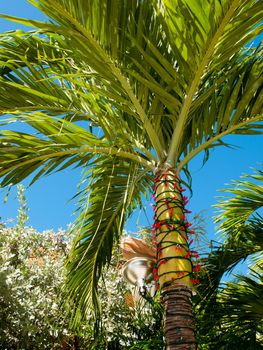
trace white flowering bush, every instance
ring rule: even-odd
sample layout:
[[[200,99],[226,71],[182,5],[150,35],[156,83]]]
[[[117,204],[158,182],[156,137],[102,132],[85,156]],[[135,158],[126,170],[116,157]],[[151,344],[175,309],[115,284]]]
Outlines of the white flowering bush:
[[[68,250],[68,243],[65,233],[61,231],[56,233],[51,230],[40,233],[31,227],[25,227],[28,218],[23,186],[18,187],[18,196],[20,205],[17,223],[14,227],[7,227],[0,223],[0,350],[19,349],[32,349],[36,350],[49,349],[66,349],[67,344],[71,343],[73,337],[68,326],[68,320],[61,306],[61,295],[60,291],[64,276],[64,260]]]
[[[62,304],[60,291],[65,272],[64,261],[68,249],[68,245],[63,232],[55,233],[51,231],[40,233],[32,228],[7,228],[1,225],[0,230],[0,349],[32,349],[36,350],[49,349],[118,349],[161,349],[161,313],[158,304],[151,304],[137,297],[133,296],[115,264],[105,274],[104,280],[100,282],[99,291],[102,312],[100,320],[95,320],[91,313],[80,334],[74,335],[69,326],[69,317]],[[95,338],[93,334],[93,327],[96,321],[100,323],[100,330]]]
[[[61,348],[61,344],[71,335],[68,330],[68,323],[60,309],[60,289],[63,279],[63,263],[67,248],[66,242],[64,241],[63,232],[55,233],[51,231],[40,233],[32,228],[7,228],[2,225],[0,229],[0,318],[1,322],[0,331],[0,349],[57,349]]]
[[[61,289],[66,271],[64,263],[70,244],[66,234],[62,231],[56,233],[51,230],[40,233],[31,227],[26,227],[27,218],[27,210],[23,188],[19,187],[18,195],[20,203],[19,213],[17,223],[14,227],[8,227],[0,223],[0,350],[45,350],[64,350],[68,349],[80,350],[151,349],[155,350],[162,349],[161,312],[159,304],[146,302],[139,298],[132,295],[120,272],[121,267],[119,254],[115,253],[112,264],[104,274],[104,279],[100,281],[98,291],[101,302],[101,318],[94,318],[92,311],[78,332],[71,330],[69,320],[71,316],[62,296]],[[94,324],[98,326],[98,332],[94,334]]]

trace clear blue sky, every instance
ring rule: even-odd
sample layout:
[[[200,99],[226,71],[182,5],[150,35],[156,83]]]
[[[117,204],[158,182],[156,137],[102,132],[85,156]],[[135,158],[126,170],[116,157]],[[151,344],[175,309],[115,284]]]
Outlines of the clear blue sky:
[[[203,211],[207,219],[207,230],[211,235],[214,230],[211,218],[213,212],[211,207],[216,201],[216,196],[219,196],[218,190],[233,179],[237,179],[244,173],[251,172],[253,167],[258,167],[262,164],[263,144],[263,136],[233,136],[226,138],[229,142],[240,147],[236,150],[230,149],[218,148],[211,152],[211,156],[207,163],[202,168],[202,157],[197,157],[190,165],[193,181],[193,196],[188,207],[195,213]],[[75,209],[74,201],[68,202],[71,197],[76,193],[78,183],[81,177],[80,170],[67,170],[62,173],[57,173],[45,178],[41,179],[26,191],[27,201],[30,208],[30,219],[29,224],[39,230],[65,228],[75,218],[71,215]],[[36,9],[27,3],[26,0],[13,0],[3,1],[0,2],[0,13],[3,13],[15,16],[32,18],[37,19],[44,19],[43,15]],[[0,216],[4,222],[10,218],[15,218],[17,214],[16,187],[11,192],[7,204],[3,203],[5,193],[4,189],[0,191]],[[0,32],[21,28],[20,25],[0,19]],[[127,230],[135,232],[138,213],[135,213],[132,220],[127,225]],[[151,209],[147,206],[147,216],[150,221],[152,214]],[[147,220],[141,215],[140,225],[147,224]]]

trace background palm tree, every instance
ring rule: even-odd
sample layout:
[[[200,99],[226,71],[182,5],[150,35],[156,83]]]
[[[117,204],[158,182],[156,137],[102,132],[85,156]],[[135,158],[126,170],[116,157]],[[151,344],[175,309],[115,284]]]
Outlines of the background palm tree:
[[[199,332],[201,349],[262,349],[263,317],[263,286],[262,282],[263,250],[263,219],[260,213],[263,203],[263,189],[262,185],[263,174],[260,170],[255,173],[238,181],[233,181],[230,188],[223,190],[227,193],[216,206],[219,212],[216,221],[219,225],[219,229],[224,238],[224,243],[212,249],[205,262],[206,268],[203,272],[203,279],[199,289],[200,294],[196,296]],[[222,282],[223,275],[230,274],[237,265],[247,259],[250,268],[249,273],[245,274],[232,275],[232,279],[228,282]]]
[[[15,184],[32,174],[32,183],[41,176],[75,165],[86,169],[84,186],[79,195],[79,213],[75,227],[76,239],[68,262],[69,273],[68,288],[77,305],[75,322],[86,314],[92,303],[98,308],[96,288],[103,266],[110,261],[112,248],[119,240],[126,220],[135,208],[141,205],[142,195],[151,193],[153,184],[156,203],[156,214],[153,228],[158,252],[156,280],[159,280],[165,312],[165,328],[167,349],[195,348],[194,325],[189,297],[193,286],[193,260],[195,253],[190,250],[188,239],[190,232],[184,206],[187,200],[182,194],[182,172],[189,177],[187,164],[196,155],[203,151],[207,160],[210,148],[224,144],[222,137],[229,134],[258,134],[262,125],[258,121],[262,120],[262,65],[260,48],[245,46],[260,33],[263,4],[255,0],[196,1],[176,0],[150,1],[70,0],[29,0],[51,19],[50,23],[8,18],[39,29],[29,32],[17,31],[1,35],[1,52],[0,108],[3,115],[9,113],[11,117],[1,117],[3,125],[16,120],[30,127],[26,132],[2,130],[0,151],[2,186]],[[185,312],[177,313],[177,307]],[[39,133],[31,133],[32,128]]]

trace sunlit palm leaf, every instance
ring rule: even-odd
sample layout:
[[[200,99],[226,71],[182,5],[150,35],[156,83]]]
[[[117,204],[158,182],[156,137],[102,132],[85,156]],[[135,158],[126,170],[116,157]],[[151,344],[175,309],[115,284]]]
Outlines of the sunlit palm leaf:
[[[263,78],[262,73],[262,62],[260,58],[261,53],[257,53],[256,49],[249,52],[244,52],[240,57],[236,56],[229,61],[224,70],[216,71],[216,75],[212,76],[205,80],[203,85],[192,104],[189,115],[190,121],[184,132],[184,140],[182,144],[182,150],[186,156],[181,162],[180,167],[184,166],[193,157],[200,152],[215,146],[220,145],[221,138],[229,134],[258,134],[262,133],[262,123],[258,123],[263,117],[261,98]]]
[[[197,308],[203,314],[200,318],[200,335],[211,349],[236,349],[240,348],[259,349],[263,331],[262,316],[263,309],[262,300],[263,287],[261,277],[262,273],[263,229],[263,218],[254,212],[261,207],[263,203],[262,188],[261,184],[263,179],[261,170],[244,178],[251,181],[241,180],[232,182],[233,187],[223,190],[229,194],[223,197],[217,206],[219,214],[216,219],[224,235],[225,243],[221,246],[213,248],[207,258],[203,260],[205,268],[203,272],[202,281],[197,298],[201,297]],[[221,282],[223,275],[232,271],[237,264],[251,258],[254,265],[248,277],[239,275],[236,279],[226,284]]]
[[[136,1],[118,3],[105,1],[99,7],[96,1],[91,1],[88,6],[83,1],[55,1],[44,0],[33,3],[55,20],[54,25],[27,21],[27,24],[38,26],[41,30],[55,33],[58,45],[62,48],[72,48],[71,57],[76,56],[98,75],[98,79],[108,90],[112,90],[112,100],[116,102],[117,96],[112,89],[117,89],[123,99],[133,104],[135,116],[142,122],[159,157],[164,158],[160,147],[165,147],[169,152],[168,159],[169,163],[176,163],[182,153],[188,156],[181,167],[197,153],[214,144],[221,137],[232,132],[257,133],[259,125],[247,129],[248,123],[262,118],[258,94],[262,85],[262,80],[259,75],[257,84],[249,85],[261,70],[257,59],[252,70],[242,64],[252,60],[244,56],[255,57],[254,53],[241,56],[237,54],[242,47],[260,32],[260,14],[263,6],[256,1],[249,0],[241,4],[239,0],[202,4],[186,1],[166,1],[153,4],[147,1],[140,2]],[[234,88],[230,101],[226,106],[227,93]],[[239,40],[234,35],[238,32]],[[112,14],[116,15],[112,22]],[[59,39],[64,33],[63,40]],[[192,114],[193,109],[198,112]],[[209,143],[204,142],[209,138]]]
[[[113,137],[110,144],[105,138],[99,138],[94,135],[83,128],[61,118],[56,119],[40,113],[33,113],[35,114],[25,116],[23,120],[24,122],[39,132],[41,136],[35,136],[27,133],[5,130],[2,131],[0,148],[1,163],[0,168],[0,175],[3,179],[1,186],[17,184],[36,170],[39,170],[34,176],[32,183],[42,175],[51,173],[55,170],[61,170],[73,165],[78,166],[87,165],[92,158],[98,154],[110,155],[130,160],[136,161],[140,164],[151,164],[144,158],[140,157],[139,153],[132,149],[129,143],[119,149],[115,143]]]
[[[112,91],[107,91],[103,90],[103,104],[102,101],[102,91],[100,86],[96,82],[96,75],[82,61],[81,57],[72,55],[70,50],[64,49],[58,45],[60,37],[54,34],[50,37],[51,43],[47,41],[48,37],[45,35],[41,38],[36,36],[41,34],[37,32],[29,34],[21,33],[24,42],[16,32],[3,37],[2,42],[3,48],[1,54],[2,75],[1,86],[2,91],[1,108],[2,112],[11,112],[12,108],[17,110],[24,109],[44,110],[50,113],[77,115],[82,115],[84,119],[92,118],[97,112],[105,113],[106,109],[105,105],[108,94],[112,106],[112,98],[118,106],[123,105],[123,110],[133,113],[131,107],[126,100]],[[14,91],[19,91],[19,94],[15,94]]]
[[[220,282],[224,273],[229,272],[240,262],[245,260],[250,255],[260,252],[262,258],[263,242],[263,221],[260,215],[256,216],[254,212],[262,206],[263,200],[263,195],[261,182],[263,181],[262,172],[258,171],[255,175],[247,175],[246,178],[254,179],[254,182],[241,180],[232,182],[233,187],[223,190],[221,190],[235,196],[225,199],[225,196],[215,207],[219,209],[219,213],[215,220],[219,225],[218,227],[224,235],[225,243],[221,246],[213,247],[205,262],[207,275],[211,284],[201,287],[212,295],[220,286]],[[255,183],[256,179],[260,183]],[[255,215],[251,217],[252,213]]]
[[[232,181],[232,187],[220,191],[227,193],[216,206],[219,213],[215,221],[216,223],[220,223],[218,227],[222,234],[227,236],[229,240],[242,240],[242,236],[245,232],[245,239],[246,237],[245,229],[249,229],[249,221],[247,226],[247,222],[253,213],[261,208],[263,203],[263,189],[262,185],[263,179],[263,173],[259,171],[253,175],[248,175],[244,177],[244,180]],[[260,219],[257,226],[258,228],[260,225]],[[252,228],[256,228],[252,226]]]
[[[80,212],[73,229],[73,233],[76,237],[73,249],[68,261],[69,273],[69,279],[68,286],[73,298],[77,303],[79,311],[82,315],[88,312],[93,303],[97,307],[97,294],[96,289],[99,276],[104,265],[110,262],[112,248],[114,243],[121,235],[125,221],[132,211],[141,205],[141,196],[147,194],[152,183],[152,177],[140,167],[136,163],[124,161],[116,157],[98,157],[94,166],[88,171],[89,183],[85,189],[81,192],[79,202],[79,210]]]

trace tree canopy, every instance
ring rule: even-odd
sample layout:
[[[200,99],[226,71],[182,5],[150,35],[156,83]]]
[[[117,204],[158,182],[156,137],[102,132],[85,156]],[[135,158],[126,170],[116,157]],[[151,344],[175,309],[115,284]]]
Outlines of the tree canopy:
[[[84,186],[79,195],[79,213],[75,228],[76,236],[68,266],[70,271],[68,284],[71,296],[77,300],[81,313],[87,313],[92,303],[97,307],[97,291],[98,279],[104,266],[110,262],[113,245],[119,241],[126,220],[135,208],[141,205],[143,196],[151,194],[151,189],[157,172],[169,168],[173,168],[173,174],[183,172],[189,176],[187,165],[193,157],[204,150],[206,161],[211,148],[225,144],[221,137],[230,134],[260,134],[262,127],[262,47],[251,47],[251,42],[261,32],[263,4],[257,0],[212,0],[200,1],[178,0],[99,0],[29,0],[51,19],[45,22],[3,16],[10,20],[33,27],[33,31],[25,32],[21,30],[0,34],[0,54],[1,124],[6,126],[0,133],[0,174],[2,186],[13,185],[32,175],[32,183],[42,176],[74,166],[84,168]],[[35,132],[25,132],[10,130],[8,124],[19,121]]]

